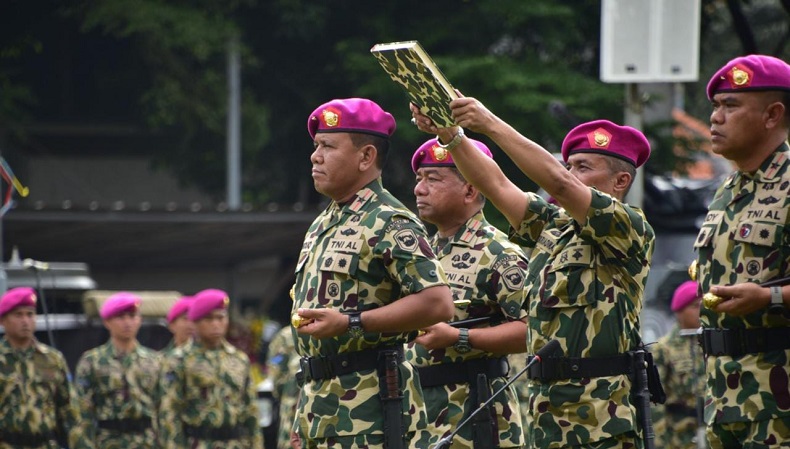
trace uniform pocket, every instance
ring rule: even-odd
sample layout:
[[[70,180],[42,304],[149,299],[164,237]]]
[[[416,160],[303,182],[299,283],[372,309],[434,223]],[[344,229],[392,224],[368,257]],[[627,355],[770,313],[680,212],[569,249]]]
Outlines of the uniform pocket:
[[[590,291],[595,288],[595,253],[591,245],[582,244],[565,247],[553,260],[547,271],[547,287],[554,295],[544,295],[542,305],[549,308],[582,307],[594,303],[597,295]]]

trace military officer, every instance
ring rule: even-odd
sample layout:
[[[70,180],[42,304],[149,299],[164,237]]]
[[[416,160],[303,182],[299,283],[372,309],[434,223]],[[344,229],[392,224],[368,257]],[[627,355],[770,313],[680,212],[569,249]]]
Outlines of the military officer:
[[[787,144],[790,116],[790,65],[780,59],[763,55],[749,55],[730,60],[712,76],[707,86],[707,93],[713,108],[710,118],[712,150],[733,162],[738,168],[715,193],[695,244],[698,254],[698,269],[701,292],[716,295],[724,301],[701,309],[702,341],[707,358],[707,381],[705,415],[711,448],[757,447],[762,448],[787,447],[790,437],[790,326],[787,315],[790,298],[790,287],[759,285],[790,275],[790,151]]]
[[[299,391],[299,387],[296,377],[299,367],[299,358],[295,352],[295,345],[290,326],[286,326],[280,329],[269,344],[268,355],[266,362],[267,376],[272,379],[274,385],[273,396],[278,402],[279,426],[277,445],[277,449],[290,449],[291,431],[294,423],[296,403]]]
[[[136,337],[142,322],[140,311],[141,300],[137,295],[127,292],[119,292],[110,296],[101,307],[100,315],[110,336],[109,341],[105,344],[85,352],[79,360],[76,370],[76,384],[82,421],[80,438],[76,447],[94,449],[137,448],[156,448],[156,398],[155,393],[159,371],[159,357],[157,352],[143,346],[138,342]]]
[[[214,288],[197,292],[189,308],[188,318],[195,323],[195,340],[175,350],[164,364],[163,375],[161,381],[161,405],[160,410],[161,448],[216,449],[260,449],[263,444],[254,400],[255,394],[251,379],[250,363],[247,355],[226,341],[229,298],[226,292]]]
[[[0,299],[0,324],[5,328],[5,335],[0,341],[0,449],[30,448],[49,449],[59,448],[69,440],[73,445],[78,417],[76,398],[70,379],[70,374],[64,356],[55,349],[35,340],[36,295],[34,289],[27,287],[18,287],[8,290]]]
[[[168,324],[168,328],[173,335],[173,339],[161,352],[165,355],[171,354],[175,348],[183,346],[191,340],[194,332],[194,323],[188,317],[188,313],[189,307],[193,300],[192,296],[183,296],[176,301],[168,312],[166,319]]]
[[[701,297],[698,293],[698,284],[694,281],[686,281],[676,288],[671,301],[671,309],[674,313],[677,321],[667,334],[660,339],[651,349],[667,398],[664,405],[655,405],[653,419],[655,430],[657,447],[669,449],[694,449],[698,447],[697,433],[700,428],[697,403],[704,391],[704,361],[696,337],[696,332],[699,327],[699,311]]]
[[[455,430],[460,422],[506,383],[508,374],[507,354],[526,352],[526,291],[524,287],[527,259],[520,247],[509,241],[506,235],[487,222],[482,209],[486,200],[479,191],[465,180],[455,167],[452,156],[433,138],[421,145],[412,156],[411,166],[416,175],[415,193],[417,210],[421,219],[436,226],[437,230],[430,242],[448,278],[456,307],[454,319],[458,324],[468,319],[489,318],[480,324],[452,325],[442,322],[425,329],[423,334],[407,347],[407,360],[417,367],[426,402],[428,427],[434,442]],[[477,449],[523,447],[524,440],[521,416],[515,390],[511,386],[493,400],[487,413],[478,413],[479,419],[460,429],[453,439],[453,448],[473,447]],[[490,150],[481,142],[472,139],[473,144],[488,157],[492,157]]]
[[[534,353],[553,339],[559,340],[564,357],[548,357],[530,370],[531,435],[533,447],[550,448],[571,446],[580,448],[641,447],[637,410],[629,394],[631,389],[631,364],[641,346],[639,315],[654,243],[654,233],[642,211],[622,202],[634,179],[634,172],[649,158],[650,148],[645,136],[636,129],[601,120],[580,124],[568,133],[562,144],[563,165],[541,146],[520,134],[473,98],[461,97],[450,104],[457,126],[439,129],[412,104],[414,121],[423,131],[435,133],[450,152],[461,173],[503,213],[513,228],[511,238],[532,249],[526,287],[529,293],[528,352]],[[523,172],[555,199],[556,205],[534,193],[524,192],[507,179],[495,162],[478,151],[465,135],[462,127],[487,135],[510,157]]]
[[[381,176],[395,122],[392,116],[370,99],[352,98],[333,100],[320,106],[309,115],[307,127],[315,146],[311,157],[313,182],[317,191],[333,200],[309,228],[297,263],[293,311],[301,321],[295,329],[296,346],[305,380],[297,410],[298,426],[304,433],[303,448],[328,447],[361,447],[393,449],[409,445],[425,418],[423,398],[412,366],[403,360],[403,345],[417,332],[410,332],[453,318],[453,304],[446,278],[428,243],[425,229],[416,216],[382,186]]]

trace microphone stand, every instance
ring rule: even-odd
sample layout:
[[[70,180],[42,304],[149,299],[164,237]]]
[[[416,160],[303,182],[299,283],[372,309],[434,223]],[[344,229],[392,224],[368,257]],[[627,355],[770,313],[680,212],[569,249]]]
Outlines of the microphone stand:
[[[516,380],[527,371],[530,367],[536,363],[541,362],[543,358],[554,354],[560,347],[559,341],[555,340],[550,340],[544,347],[539,350],[528,364],[517,373],[509,378],[505,385],[491,395],[491,397],[483,403],[461,422],[458,425],[455,430],[446,437],[439,440],[434,447],[434,449],[444,449],[448,447],[452,444],[454,436],[474,417],[481,411],[486,409],[495,398],[512,384]]]

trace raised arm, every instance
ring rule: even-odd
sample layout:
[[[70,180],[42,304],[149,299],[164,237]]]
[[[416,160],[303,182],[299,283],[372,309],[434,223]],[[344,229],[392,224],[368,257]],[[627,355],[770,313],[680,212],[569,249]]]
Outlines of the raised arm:
[[[488,136],[502,149],[525,174],[554,198],[577,222],[586,223],[586,215],[590,205],[592,196],[590,188],[568,171],[566,167],[544,148],[521,134],[486,108],[482,103],[472,97],[462,97],[451,103],[454,118],[460,126]],[[433,127],[437,134],[445,138],[454,134],[449,130],[439,130]]]

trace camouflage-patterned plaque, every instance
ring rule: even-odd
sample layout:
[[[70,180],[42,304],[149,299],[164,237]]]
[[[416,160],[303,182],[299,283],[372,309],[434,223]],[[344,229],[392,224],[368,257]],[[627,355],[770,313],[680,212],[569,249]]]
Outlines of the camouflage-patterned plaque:
[[[453,87],[420,44],[416,41],[384,43],[375,45],[370,51],[393,80],[404,88],[411,102],[420,107],[422,113],[430,117],[438,127],[449,127],[455,125],[450,111],[449,104],[452,100],[458,98]]]

